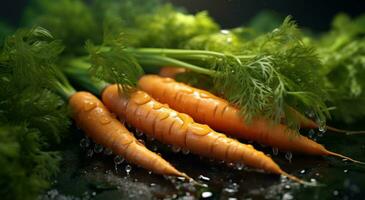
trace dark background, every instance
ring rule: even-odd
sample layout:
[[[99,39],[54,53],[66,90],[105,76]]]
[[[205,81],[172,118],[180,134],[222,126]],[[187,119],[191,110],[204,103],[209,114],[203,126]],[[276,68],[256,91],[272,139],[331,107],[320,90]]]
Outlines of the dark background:
[[[356,16],[362,13],[365,13],[365,0],[321,0],[323,1],[317,0],[170,0],[173,4],[185,7],[189,12],[194,13],[201,10],[208,10],[211,15],[225,28],[228,28],[244,24],[261,10],[272,10],[282,15],[292,15],[299,25],[311,28],[315,30],[325,30],[329,28],[331,20],[336,13],[343,12],[350,14],[352,16]],[[17,25],[21,16],[23,10],[28,1],[29,0],[2,0],[0,8],[0,18],[4,21],[12,25]]]

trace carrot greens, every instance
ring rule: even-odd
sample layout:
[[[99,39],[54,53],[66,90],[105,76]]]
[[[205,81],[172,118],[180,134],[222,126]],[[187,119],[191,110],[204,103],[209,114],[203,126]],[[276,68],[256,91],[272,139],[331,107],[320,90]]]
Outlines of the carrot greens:
[[[49,33],[43,29],[39,28],[20,30],[6,39],[0,54],[0,140],[0,164],[2,167],[0,171],[0,182],[2,198],[7,199],[35,199],[42,190],[50,186],[50,180],[58,171],[58,164],[60,160],[60,154],[55,147],[66,135],[66,131],[70,123],[68,116],[68,111],[61,98],[48,90],[47,86],[49,82],[46,77],[54,59],[60,52],[62,48],[58,42],[54,41]]]

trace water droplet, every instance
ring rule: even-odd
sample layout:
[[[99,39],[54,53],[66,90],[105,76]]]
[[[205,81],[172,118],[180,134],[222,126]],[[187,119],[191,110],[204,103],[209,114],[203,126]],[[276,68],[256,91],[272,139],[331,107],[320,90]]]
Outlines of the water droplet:
[[[292,187],[288,184],[287,183],[284,187],[285,189],[290,190],[291,188]]]
[[[208,191],[204,192],[202,192],[201,197],[204,198],[209,198],[213,196],[213,193]]]
[[[306,173],[306,169],[305,171],[304,169],[299,172],[302,174]]]
[[[86,137],[86,138],[81,139],[80,142],[80,147],[84,149],[88,147],[90,145],[90,141],[89,138]]]
[[[327,130],[326,121],[322,120],[317,120],[318,128],[318,129],[321,133],[325,133]]]
[[[279,151],[278,152],[278,148],[277,147],[273,147],[272,149],[273,153],[273,155],[277,156]]]
[[[114,157],[114,162],[117,166],[118,165],[124,162],[124,158],[123,158],[119,155],[118,155]]]
[[[145,141],[142,139],[138,139],[138,142],[144,145],[145,145]]]
[[[281,175],[280,178],[280,182],[282,183],[286,183],[288,181],[288,177],[284,175]]]
[[[339,191],[335,190],[333,192],[334,197],[335,196],[339,195]]]
[[[226,164],[228,168],[229,166],[231,168],[235,166],[235,164],[231,162],[227,162]]]
[[[346,169],[345,168],[344,173],[348,173],[348,169]]]
[[[84,101],[84,111],[89,111],[96,107],[97,106],[95,102],[90,101],[86,101],[85,103]]]
[[[150,183],[150,187],[153,187],[157,185],[154,183]]]
[[[236,163],[236,166],[235,166],[237,170],[241,171],[245,166],[243,163]]]
[[[225,29],[223,29],[220,31],[222,34],[226,34],[225,35],[230,33],[230,31]]]
[[[182,152],[184,155],[188,155],[190,152],[190,150],[188,149],[183,148],[182,151]]]
[[[92,157],[94,153],[93,149],[88,149],[87,152],[87,157],[91,158]]]
[[[94,152],[97,153],[101,153],[103,150],[103,146],[99,144],[95,144],[94,147]]]
[[[173,145],[172,147],[172,151],[175,153],[179,153],[181,149],[180,147]]]
[[[153,137],[151,137],[147,135],[147,141],[152,142],[156,139]]]
[[[151,148],[152,151],[156,152],[158,149],[157,145],[153,145]]]
[[[312,178],[311,177],[310,182],[315,183],[316,183],[316,179]]]
[[[292,200],[293,198],[293,196],[289,193],[285,193],[282,198],[282,200]]]
[[[104,151],[104,155],[112,155],[112,153],[113,153],[111,149],[107,148],[105,148]]]
[[[137,130],[136,128],[135,133],[137,137],[142,137],[143,136],[143,132],[138,129]]]
[[[130,123],[126,123],[127,130],[128,129],[132,129],[133,127]]]
[[[92,192],[92,196],[95,196],[96,194],[96,192]]]
[[[127,164],[125,167],[125,171],[127,174],[128,175],[129,175],[132,169],[131,165]]]
[[[99,121],[101,124],[105,125],[110,123],[111,121],[112,120],[108,117],[101,117]]]
[[[318,130],[322,133],[324,133],[328,130],[327,129],[326,125],[322,126],[319,126]]]
[[[312,129],[310,129],[308,132],[308,137],[312,139],[313,137],[314,139],[315,131]]]
[[[285,157],[291,164],[292,160],[292,153],[291,152],[287,152],[285,155]]]
[[[198,179],[205,181],[210,181],[210,178],[202,175],[200,175],[199,174]]]

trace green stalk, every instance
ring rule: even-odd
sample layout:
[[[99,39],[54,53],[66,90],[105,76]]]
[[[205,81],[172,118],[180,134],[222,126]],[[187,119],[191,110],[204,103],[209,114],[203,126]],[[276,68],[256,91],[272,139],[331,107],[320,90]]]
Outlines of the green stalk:
[[[204,50],[194,50],[174,49],[154,48],[140,48],[136,49],[126,49],[128,52],[137,54],[141,54],[148,55],[146,54],[153,55],[160,55],[177,58],[179,57],[183,57],[191,55],[202,55],[216,57],[222,57],[222,58],[226,56],[225,54],[217,52]]]
[[[79,84],[82,88],[84,88],[94,94],[100,95],[104,89],[104,88],[109,84],[105,82],[100,80],[92,79],[89,74],[88,71],[91,65],[83,59],[74,59],[69,62],[69,66],[67,67],[62,68],[62,70],[70,80],[75,82]]]
[[[182,67],[190,70],[195,72],[211,76],[216,76],[219,74],[215,71],[204,68],[185,62],[176,59],[160,56],[154,55],[156,56],[140,55],[136,55],[136,57],[139,63],[143,65],[150,65],[165,66]]]
[[[60,82],[55,82],[57,83],[53,83],[55,84],[56,92],[60,94],[65,100],[68,100],[75,92],[76,94],[76,90],[69,84],[66,85]]]

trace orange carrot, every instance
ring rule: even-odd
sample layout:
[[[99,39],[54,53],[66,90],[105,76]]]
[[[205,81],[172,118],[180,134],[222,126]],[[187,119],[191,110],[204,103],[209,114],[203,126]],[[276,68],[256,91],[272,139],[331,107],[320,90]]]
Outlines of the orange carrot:
[[[114,153],[123,157],[128,161],[159,174],[185,177],[188,178],[188,176],[177,170],[160,156],[149,150],[142,144],[118,121],[115,116],[108,111],[99,99],[90,93],[86,92],[77,92],[70,97],[69,104],[73,111],[73,117],[79,127],[95,142],[111,149]]]
[[[293,108],[289,107],[290,111],[291,111],[298,122],[300,122],[300,126],[301,128],[312,129],[317,129],[321,127],[317,124],[317,123],[310,119],[305,116]],[[362,134],[365,133],[365,131],[358,131],[346,130],[340,129],[326,125],[323,129],[327,129],[331,131],[341,133],[345,133],[348,135],[358,134]]]
[[[185,68],[177,67],[162,67],[159,72],[159,75],[163,77],[166,77],[175,78],[177,74],[183,73],[187,71],[186,70]]]
[[[164,78],[154,75],[145,75],[140,79],[138,84],[140,88],[148,93],[162,103],[166,103],[174,109],[178,111],[186,113],[193,117],[197,122],[207,124],[216,130],[221,131],[235,137],[254,141],[263,144],[278,148],[285,151],[290,151],[314,155],[335,156],[356,162],[360,162],[339,154],[329,151],[323,146],[308,138],[303,136],[296,132],[281,124],[274,124],[263,118],[254,118],[248,125],[239,114],[239,109],[231,105],[225,100],[214,95],[206,91],[194,88],[185,84],[176,82],[170,78]]]
[[[140,130],[163,143],[173,145],[190,151],[196,154],[233,163],[240,163],[272,173],[284,175],[296,181],[303,183],[303,181],[283,171],[272,159],[261,152],[254,149],[252,145],[246,145],[241,143],[234,139],[228,138],[224,134],[218,133],[213,130],[206,125],[195,123],[191,117],[185,114],[175,111],[151,98],[147,93],[140,91],[136,91],[129,95],[120,95],[117,85],[110,85],[103,90],[102,99],[105,106],[136,128]]]

